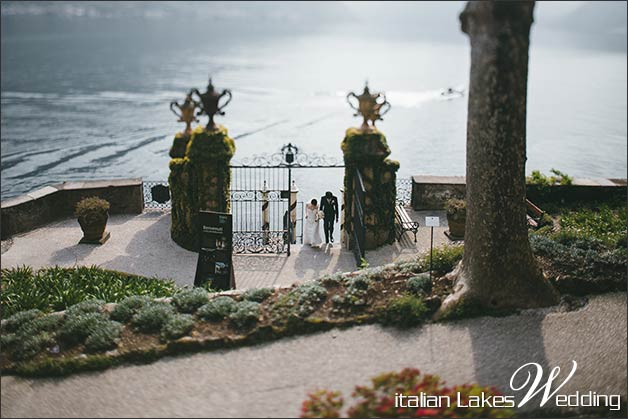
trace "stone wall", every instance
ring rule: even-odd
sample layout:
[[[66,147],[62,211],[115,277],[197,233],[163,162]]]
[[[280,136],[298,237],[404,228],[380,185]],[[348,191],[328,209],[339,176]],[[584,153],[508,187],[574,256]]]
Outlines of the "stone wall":
[[[134,214],[141,213],[144,208],[142,179],[117,179],[115,180],[103,180],[72,182],[65,182],[45,187],[7,200],[2,202],[0,215],[1,223],[1,238],[5,239],[17,234],[25,232],[57,220],[72,217],[77,203],[82,199],[87,197],[96,196],[106,200],[110,203],[110,214],[118,214],[129,213]]]
[[[572,185],[558,185],[552,186],[526,185],[526,196],[533,202],[540,205],[546,202],[561,202],[565,203],[583,201],[627,200],[627,187],[626,179],[584,179],[574,179]],[[412,177],[412,194],[411,205],[414,210],[426,210],[443,209],[446,201],[451,198],[463,199],[465,195],[465,176],[434,176],[418,175]]]
[[[465,195],[465,178],[462,176],[412,176],[412,190],[411,205],[414,210],[422,210],[443,209],[446,201],[453,198],[463,199]]]

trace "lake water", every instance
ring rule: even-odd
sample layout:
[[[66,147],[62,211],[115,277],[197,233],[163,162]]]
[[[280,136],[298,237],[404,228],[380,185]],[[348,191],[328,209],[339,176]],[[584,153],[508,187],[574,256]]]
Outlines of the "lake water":
[[[287,141],[298,145],[303,152],[324,154],[342,159],[340,144],[346,128],[360,124],[343,98],[349,90],[360,92],[367,77],[372,90],[384,90],[393,108],[377,126],[386,134],[394,159],[400,160],[400,178],[416,174],[465,175],[466,97],[444,101],[439,92],[448,86],[467,89],[470,51],[467,43],[437,44],[423,41],[367,40],[360,37],[323,35],[312,36],[226,39],[214,37],[212,42],[179,36],[156,38],[115,36],[115,31],[71,31],[51,29],[45,36],[3,30],[2,46],[1,139],[2,200],[47,184],[68,180],[102,178],[141,177],[147,180],[165,180],[168,176],[169,150],[174,134],[182,128],[168,108],[170,100],[181,100],[192,86],[203,90],[211,73],[218,88],[231,88],[234,97],[224,117],[216,117],[236,140],[236,160],[255,154],[276,152]],[[528,170],[557,168],[576,177],[626,177],[626,54],[585,50],[536,48],[533,43],[530,59],[528,110]],[[321,195],[327,188],[337,192],[342,182],[341,170],[301,171],[295,174],[303,199]]]

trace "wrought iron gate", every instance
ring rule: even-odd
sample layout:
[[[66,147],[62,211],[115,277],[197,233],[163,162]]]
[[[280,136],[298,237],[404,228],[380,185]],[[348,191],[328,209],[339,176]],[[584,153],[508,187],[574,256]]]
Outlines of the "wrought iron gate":
[[[293,237],[289,240],[296,230],[290,211],[289,206],[289,186],[288,171],[280,166],[263,166],[259,160],[256,165],[237,165],[231,166],[230,210],[233,215],[233,245],[234,253],[289,253],[289,247],[298,237]]]
[[[297,202],[294,182],[292,178],[292,169],[301,168],[343,168],[335,159],[315,154],[308,155],[299,151],[298,147],[287,143],[279,152],[269,155],[256,155],[231,166],[230,206],[233,217],[233,245],[234,253],[286,253],[289,257],[291,245],[302,239],[303,231],[303,202]]]

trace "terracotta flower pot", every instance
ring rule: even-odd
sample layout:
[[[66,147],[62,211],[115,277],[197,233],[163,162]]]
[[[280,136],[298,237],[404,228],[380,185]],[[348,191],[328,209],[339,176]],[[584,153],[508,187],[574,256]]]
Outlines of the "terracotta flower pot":
[[[104,214],[106,216],[88,220],[84,217],[79,217],[78,220],[80,226],[83,232],[84,237],[81,239],[80,243],[86,243],[101,244],[109,238],[109,233],[105,234],[105,230],[108,218],[108,214]]]
[[[449,229],[449,233],[452,237],[462,239],[464,238],[465,230],[465,220],[452,219],[452,217],[448,215],[447,217]]]

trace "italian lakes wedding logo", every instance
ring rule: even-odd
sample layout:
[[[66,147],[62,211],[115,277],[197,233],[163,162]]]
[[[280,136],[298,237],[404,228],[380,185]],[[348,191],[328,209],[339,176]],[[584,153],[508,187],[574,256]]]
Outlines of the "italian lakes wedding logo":
[[[577,369],[577,362],[573,360],[572,369],[565,379],[553,389],[553,385],[560,373],[560,367],[554,367],[549,374],[545,383],[543,383],[543,368],[540,364],[532,362],[523,365],[514,372],[510,380],[510,388],[516,392],[525,392],[519,403],[514,395],[497,395],[487,394],[483,392],[479,395],[464,396],[459,393],[452,395],[430,395],[422,392],[418,395],[395,394],[395,407],[408,408],[443,408],[455,406],[463,408],[520,408],[539,395],[540,408],[544,406],[549,401],[553,399],[556,407],[606,407],[610,410],[617,411],[621,409],[621,395],[612,395],[602,394],[592,391],[582,393],[578,391],[572,394],[559,393],[560,389],[572,378]]]

